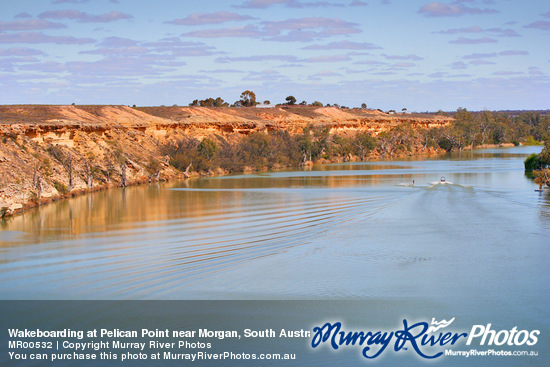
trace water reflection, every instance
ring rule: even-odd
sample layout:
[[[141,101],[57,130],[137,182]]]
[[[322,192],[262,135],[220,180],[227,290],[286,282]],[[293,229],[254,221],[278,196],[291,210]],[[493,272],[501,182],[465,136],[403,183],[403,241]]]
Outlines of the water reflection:
[[[3,298],[161,298],[319,298],[436,297],[434,290],[443,287],[447,298],[470,297],[468,292],[488,292],[504,280],[517,288],[528,281],[537,294],[521,291],[523,298],[541,304],[538,294],[548,288],[548,276],[541,267],[540,260],[546,245],[546,232],[550,226],[549,193],[535,194],[533,181],[523,175],[522,161],[531,148],[509,150],[445,155],[444,160],[432,158],[322,166],[310,171],[286,171],[199,179],[98,192],[38,208],[4,222],[0,240],[0,278]],[[509,297],[508,291],[500,288],[495,297]],[[444,185],[437,182],[443,174],[449,182]],[[479,261],[492,269],[488,274],[482,269]],[[536,272],[544,273],[533,281]]]

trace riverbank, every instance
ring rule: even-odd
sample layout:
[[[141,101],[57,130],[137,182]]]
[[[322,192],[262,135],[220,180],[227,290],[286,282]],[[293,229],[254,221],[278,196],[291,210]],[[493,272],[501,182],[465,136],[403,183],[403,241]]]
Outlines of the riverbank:
[[[268,109],[243,108],[165,107],[132,108],[124,106],[54,106],[22,105],[18,106],[0,106],[0,216],[9,216],[35,206],[92,191],[156,181],[171,180],[207,174],[226,174],[227,170],[215,169],[183,172],[174,168],[165,147],[174,142],[209,139],[237,144],[251,134],[284,131],[293,136],[303,133],[306,128],[314,127],[327,132],[329,136],[352,137],[361,131],[375,136],[401,126],[414,130],[440,128],[448,125],[453,119],[442,116],[420,115],[389,115],[373,110],[344,110],[336,108],[292,106]],[[433,155],[437,150],[419,145],[407,150],[407,155],[428,153]],[[369,159],[375,159],[383,152],[372,150]],[[343,159],[358,159],[349,152]],[[334,162],[320,157],[319,162]],[[390,152],[393,157],[404,153]]]

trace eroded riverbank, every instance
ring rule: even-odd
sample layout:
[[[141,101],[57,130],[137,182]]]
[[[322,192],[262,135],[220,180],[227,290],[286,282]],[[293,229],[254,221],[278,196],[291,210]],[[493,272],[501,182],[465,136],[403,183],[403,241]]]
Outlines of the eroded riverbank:
[[[386,115],[377,111],[306,107],[264,109],[246,108],[159,107],[133,108],[122,106],[30,106],[0,106],[0,178],[0,210],[2,216],[9,216],[35,206],[87,192],[154,181],[170,180],[203,174],[226,174],[225,170],[213,169],[184,173],[171,165],[171,159],[162,148],[168,144],[193,139],[201,140],[205,138],[233,143],[237,143],[251,134],[284,131],[294,135],[303,133],[305,128],[312,126],[326,130],[330,136],[351,137],[360,132],[376,135],[402,125],[412,129],[426,129],[447,126],[452,118],[437,116]],[[437,151],[416,142],[405,154],[433,154]],[[381,153],[374,148],[369,154],[374,159]],[[346,159],[354,159],[350,154]]]

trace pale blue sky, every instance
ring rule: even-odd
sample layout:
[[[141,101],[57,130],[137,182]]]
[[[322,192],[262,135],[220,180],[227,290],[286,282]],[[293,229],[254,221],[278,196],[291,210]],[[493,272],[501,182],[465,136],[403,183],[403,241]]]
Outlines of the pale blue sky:
[[[467,109],[550,109],[550,2],[546,0],[465,0],[432,2],[419,0],[273,0],[186,1],[166,0],[20,0],[1,2],[0,11],[0,104],[67,104],[186,105],[193,100],[219,96],[232,104],[245,89],[253,90],[259,99],[281,104],[289,94],[307,102],[318,101],[352,107],[365,103],[372,108],[424,111]]]

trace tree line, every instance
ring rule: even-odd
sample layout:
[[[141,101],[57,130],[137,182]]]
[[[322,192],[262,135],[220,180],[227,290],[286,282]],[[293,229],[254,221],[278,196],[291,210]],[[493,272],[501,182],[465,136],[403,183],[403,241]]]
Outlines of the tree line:
[[[297,167],[307,163],[322,160],[343,162],[351,160],[365,161],[371,156],[386,158],[416,154],[431,150],[459,151],[489,144],[513,143],[517,145],[522,144],[535,144],[542,141],[550,141],[550,118],[537,113],[527,112],[514,116],[501,112],[472,112],[459,108],[454,115],[455,120],[448,126],[441,128],[414,128],[407,122],[374,136],[364,130],[353,135],[343,135],[331,134],[328,126],[307,125],[301,134],[292,135],[286,131],[256,132],[240,138],[223,137],[218,135],[200,140],[193,137],[187,137],[169,142],[162,147],[162,153],[168,156],[172,165],[180,170],[206,172],[220,168],[229,172],[241,172],[247,168],[256,169],[269,169],[281,167]]]
[[[521,113],[516,116],[512,116],[508,113],[504,112],[493,112],[489,111],[471,112],[463,108],[460,108],[452,115],[455,119],[454,123],[442,130],[442,139],[439,143],[442,148],[448,151],[456,150],[460,151],[467,147],[473,148],[477,146],[482,146],[488,144],[494,144],[513,143],[514,145],[527,144],[535,144],[549,140],[550,134],[550,119],[548,115],[544,115],[530,111]]]
[[[210,97],[203,100],[194,99],[188,106],[195,107],[252,107],[263,103],[265,105],[270,105],[272,101],[266,100],[260,102],[256,100],[256,96],[254,92],[250,90],[246,90],[240,94],[240,99],[231,104],[225,101],[220,97],[214,98]],[[285,98],[285,102],[281,104],[286,105],[300,105],[304,106],[308,105],[312,106],[323,107],[323,103],[316,101],[309,104],[305,100],[299,103],[297,99],[294,96],[290,95]],[[336,104],[332,105],[330,104],[326,104],[327,107],[333,106],[341,108],[349,108]],[[367,107],[365,103],[363,103],[360,108],[366,109]]]
[[[170,157],[170,164],[182,171],[192,166],[195,171],[205,172],[220,168],[229,172],[241,172],[248,168],[256,170],[286,167],[296,167],[311,161],[316,161],[320,159],[334,159],[347,160],[353,153],[366,159],[369,152],[376,147],[376,139],[367,133],[359,133],[353,137],[346,138],[330,134],[330,128],[307,126],[301,135],[291,135],[288,131],[282,130],[271,131],[267,133],[261,132],[254,132],[239,139],[232,139],[217,135],[213,138],[206,137],[201,140],[191,136],[172,141],[162,146],[162,153]]]

